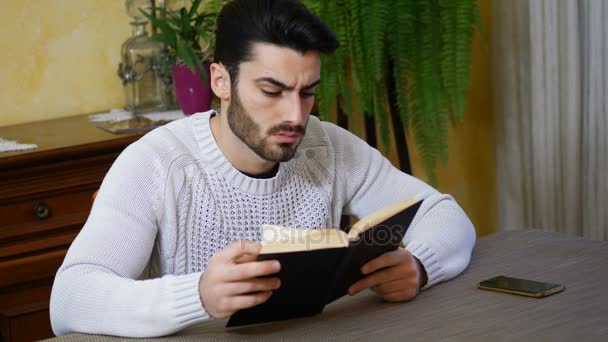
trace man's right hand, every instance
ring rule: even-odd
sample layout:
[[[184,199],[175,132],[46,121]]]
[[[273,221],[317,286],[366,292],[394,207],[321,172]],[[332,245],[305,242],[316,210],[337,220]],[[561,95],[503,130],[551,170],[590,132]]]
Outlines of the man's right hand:
[[[255,242],[241,241],[229,246],[213,256],[210,260],[206,270],[202,275],[199,284],[199,291],[203,305],[208,314],[216,318],[225,318],[240,310],[258,305],[269,299],[273,290],[280,287],[280,280],[276,278],[257,278],[276,273],[280,270],[280,264],[277,260],[255,261],[260,251],[261,245]]]

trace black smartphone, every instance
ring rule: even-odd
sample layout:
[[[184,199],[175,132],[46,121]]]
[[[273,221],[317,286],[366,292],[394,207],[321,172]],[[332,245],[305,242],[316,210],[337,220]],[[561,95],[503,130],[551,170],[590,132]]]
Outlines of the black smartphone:
[[[479,289],[489,290],[508,293],[538,298],[544,297],[563,291],[566,287],[559,284],[555,284],[523,279],[504,276],[502,275],[479,282]]]

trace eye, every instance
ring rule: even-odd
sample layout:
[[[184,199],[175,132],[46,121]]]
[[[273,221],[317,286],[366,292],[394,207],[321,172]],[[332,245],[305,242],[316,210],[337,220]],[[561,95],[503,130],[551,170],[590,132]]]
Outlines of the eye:
[[[275,92],[268,91],[264,90],[261,90],[264,94],[270,97],[277,97],[281,95],[281,91]]]
[[[314,97],[315,95],[314,91],[313,93],[304,92],[300,94],[302,96],[300,97],[307,98]]]

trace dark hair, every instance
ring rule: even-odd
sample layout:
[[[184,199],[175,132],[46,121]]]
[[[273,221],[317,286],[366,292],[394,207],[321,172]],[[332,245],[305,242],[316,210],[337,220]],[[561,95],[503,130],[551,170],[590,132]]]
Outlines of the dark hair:
[[[225,5],[218,16],[214,56],[215,62],[222,63],[227,69],[230,75],[232,84],[236,84],[238,77],[238,65],[252,58],[253,43],[268,43],[283,47],[287,47],[303,53],[313,50],[323,53],[330,53],[338,48],[339,44],[333,33],[317,16],[312,13],[298,0],[234,0]]]

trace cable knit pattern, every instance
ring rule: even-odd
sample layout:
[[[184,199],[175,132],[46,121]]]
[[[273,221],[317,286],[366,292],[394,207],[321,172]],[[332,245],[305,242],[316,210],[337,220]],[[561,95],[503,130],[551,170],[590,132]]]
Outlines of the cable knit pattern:
[[[204,271],[210,258],[231,243],[243,240],[261,241],[261,226],[266,223],[302,228],[321,228],[326,226],[329,205],[328,200],[315,186],[310,176],[304,172],[304,168],[293,167],[295,163],[290,162],[279,171],[285,173],[285,179],[277,191],[269,194],[254,194],[248,193],[229,184],[220,176],[211,172],[206,173],[207,182],[200,182],[196,185],[194,196],[196,203],[196,211],[192,219],[191,230],[189,234],[193,246],[199,247],[192,249],[190,272]]]
[[[188,181],[179,193],[178,209],[179,209],[178,215],[179,219],[177,235],[178,239],[176,242],[176,252],[175,254],[176,258],[174,266],[175,274],[186,274],[187,258],[187,246],[186,241],[187,235],[186,231],[188,227],[192,225],[188,223],[188,211],[199,207],[195,204],[191,205],[191,197],[186,189],[190,189],[192,183]],[[197,270],[202,272],[202,269]]]
[[[242,174],[228,162],[215,141],[209,123],[214,110],[172,122],[147,134],[123,152],[106,175],[86,224],[72,245],[56,277],[52,292],[50,309],[52,326],[57,335],[78,332],[141,337],[167,335],[208,318],[199,296],[199,280],[212,256],[233,242],[244,240],[260,241],[262,224],[274,224],[308,229],[337,227],[343,213],[360,217],[406,198],[417,198],[425,200],[404,239],[405,246],[424,264],[428,274],[427,287],[456,276],[468,265],[475,238],[475,231],[470,221],[451,196],[440,193],[426,184],[397,170],[380,153],[352,134],[332,124],[310,117],[305,137],[293,160],[280,164],[276,175],[268,179],[255,179]],[[148,265],[152,279],[142,280]]]

